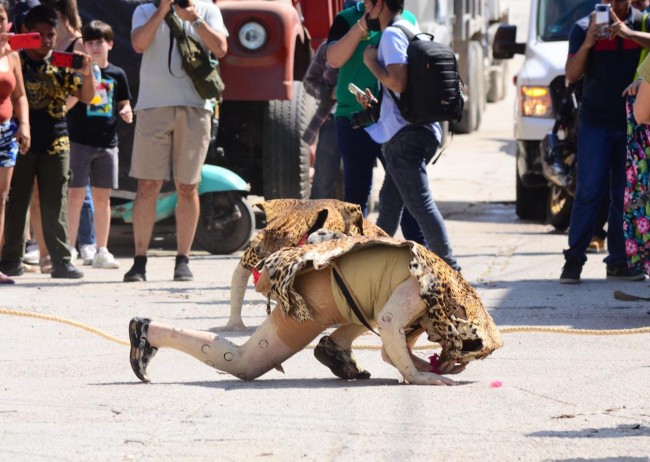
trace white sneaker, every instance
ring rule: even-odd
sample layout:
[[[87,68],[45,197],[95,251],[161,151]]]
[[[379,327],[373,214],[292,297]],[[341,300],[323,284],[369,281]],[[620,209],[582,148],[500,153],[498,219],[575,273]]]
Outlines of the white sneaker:
[[[80,256],[83,261],[83,265],[92,265],[95,257],[97,253],[97,249],[95,245],[91,244],[87,244],[82,246],[80,252]]]
[[[23,262],[32,265],[39,265],[40,255],[39,249],[37,244],[33,244],[26,247],[26,251],[23,258]]]
[[[75,247],[70,247],[70,254],[71,252],[70,263],[74,266],[76,266],[76,262],[78,258],[78,252]]]
[[[105,248],[99,248],[92,262],[92,266],[95,268],[111,269],[115,269],[120,267],[119,263],[109,251]]]

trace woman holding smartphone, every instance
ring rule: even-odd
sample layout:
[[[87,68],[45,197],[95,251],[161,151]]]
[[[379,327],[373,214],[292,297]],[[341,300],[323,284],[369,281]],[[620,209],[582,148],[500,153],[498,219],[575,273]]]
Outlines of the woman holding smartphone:
[[[8,43],[10,35],[7,30],[9,6],[7,0],[0,0],[0,237],[4,231],[5,206],[9,191],[13,170],[19,150],[24,155],[30,148],[30,133],[28,104],[22,76],[22,71],[18,54],[12,51]],[[14,284],[13,280],[0,271],[0,284]]]

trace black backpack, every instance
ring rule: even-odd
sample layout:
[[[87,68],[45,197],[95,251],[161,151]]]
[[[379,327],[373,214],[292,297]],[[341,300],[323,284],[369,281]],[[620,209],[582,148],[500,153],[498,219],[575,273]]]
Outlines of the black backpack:
[[[461,120],[464,103],[461,80],[458,71],[458,66],[455,54],[450,47],[433,41],[434,36],[424,33],[414,34],[404,26],[392,24],[405,33],[409,41],[407,52],[407,62],[408,82],[405,92],[401,94],[399,100],[392,91],[388,91],[395,101],[403,118],[413,124],[426,124],[445,121],[456,122]],[[423,40],[419,36],[426,36],[429,40]]]

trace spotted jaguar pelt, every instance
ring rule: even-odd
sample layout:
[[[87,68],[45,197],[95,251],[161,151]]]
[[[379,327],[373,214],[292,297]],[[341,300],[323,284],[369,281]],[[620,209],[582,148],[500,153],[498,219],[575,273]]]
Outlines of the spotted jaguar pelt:
[[[356,236],[332,240],[291,248],[285,248],[267,257],[264,263],[271,284],[270,297],[278,302],[284,313],[298,320],[313,319],[313,313],[302,297],[293,288],[293,281],[303,268],[312,266],[316,269],[324,268],[344,254],[365,248],[382,245],[395,246],[409,246],[413,258],[409,266],[410,273],[419,281],[420,295],[426,306],[428,317],[431,321],[427,331],[430,340],[441,343],[443,360],[452,359],[461,362],[484,358],[503,344],[492,318],[483,305],[478,294],[464,278],[435,254],[418,244],[410,241],[399,241],[392,238]]]
[[[326,228],[330,232],[348,236],[388,236],[385,232],[380,228],[364,219],[361,210],[358,205],[331,199],[308,200],[290,199],[277,199],[259,203],[254,205],[265,213],[267,223],[266,227],[255,236],[243,255],[240,263],[246,270],[251,270],[272,253],[283,248],[298,246],[306,243],[309,235],[322,228]]]

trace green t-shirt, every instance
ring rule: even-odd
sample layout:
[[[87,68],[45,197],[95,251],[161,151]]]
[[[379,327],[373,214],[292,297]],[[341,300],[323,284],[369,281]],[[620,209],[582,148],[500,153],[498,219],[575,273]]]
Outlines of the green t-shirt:
[[[650,83],[650,59],[646,58],[638,68],[638,71],[639,77],[643,78],[646,82]]]
[[[350,118],[352,114],[363,109],[356,98],[348,89],[349,83],[353,83],[361,89],[369,88],[375,96],[379,96],[379,84],[373,75],[363,62],[363,56],[368,44],[377,47],[381,38],[381,32],[371,31],[366,38],[361,40],[351,57],[339,70],[338,79],[336,89],[337,107],[334,116]],[[365,13],[364,3],[360,2],[357,6],[346,9],[340,12],[333,23],[328,36],[328,45],[336,42],[342,38],[351,28],[356,26],[357,21],[361,19]],[[416,25],[416,20],[413,14],[405,10],[402,14],[403,18]]]

